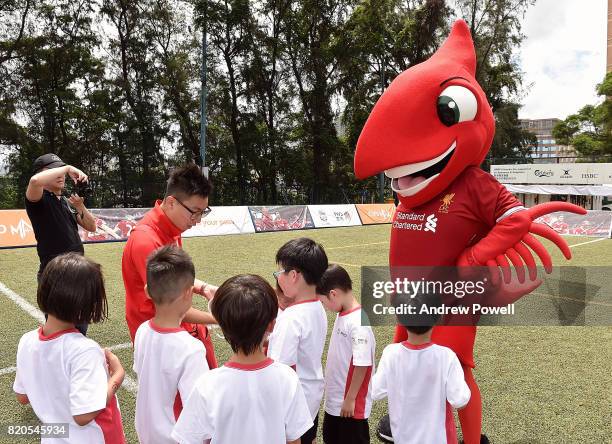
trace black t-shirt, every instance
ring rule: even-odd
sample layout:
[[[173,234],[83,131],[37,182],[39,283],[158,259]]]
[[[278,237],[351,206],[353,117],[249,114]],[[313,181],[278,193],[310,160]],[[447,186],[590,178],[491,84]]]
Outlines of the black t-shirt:
[[[51,192],[44,190],[42,198],[36,202],[30,202],[26,197],[25,207],[37,241],[37,250],[40,260],[40,273],[44,270],[47,263],[57,256],[67,252],[76,252],[84,254],[83,245],[78,233],[78,226],[76,220],[76,211],[72,208],[64,197],[58,198]]]

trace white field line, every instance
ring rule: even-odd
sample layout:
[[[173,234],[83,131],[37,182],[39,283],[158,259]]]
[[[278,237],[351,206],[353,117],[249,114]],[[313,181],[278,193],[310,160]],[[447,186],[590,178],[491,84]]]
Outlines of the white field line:
[[[133,378],[126,374],[123,382],[122,387],[132,393],[137,393],[138,384]],[[125,349],[133,347],[131,342],[129,343],[123,343],[108,347],[112,351]],[[16,372],[17,368],[13,366],[0,369],[0,376]]]
[[[369,246],[374,245],[388,244],[388,240],[384,242],[367,243],[359,244],[354,244],[342,246],[325,248],[325,251],[341,249],[357,247]]]
[[[569,244],[569,248],[571,248],[579,246],[593,243],[602,241],[608,239],[606,238],[600,238],[593,240],[576,244],[570,245]]]
[[[121,387],[132,393],[136,393],[138,389],[138,385],[136,381],[126,373]]]
[[[0,291],[11,300],[24,311],[40,323],[44,325],[45,319],[44,314],[36,307],[31,304],[26,300],[22,297],[9,288],[4,284],[0,281]]]
[[[0,282],[0,291],[26,312],[41,323],[45,323],[44,315],[41,311],[32,305],[23,298]],[[133,393],[137,393],[138,384],[133,378],[126,374],[122,386],[125,389]],[[130,342],[107,347],[112,351],[125,349],[133,347],[131,342]],[[327,250],[336,249],[349,248],[358,246],[377,245],[387,242],[344,246],[328,248]],[[0,370],[0,376],[13,373],[16,371],[16,367],[7,367]],[[598,239],[568,246],[571,248],[605,240],[607,238],[600,238]],[[343,264],[356,267],[359,265],[349,264]],[[213,329],[217,326],[208,326]],[[217,334],[221,339],[223,337],[217,333]]]
[[[0,376],[7,374],[12,374],[10,373],[16,372],[17,368],[15,367],[8,367],[6,368],[0,369]]]
[[[130,342],[126,343],[124,343],[115,345],[108,347],[110,351],[122,350],[125,349],[132,348],[133,344]]]
[[[9,288],[0,281],[0,291],[11,300],[20,308],[40,323],[44,325],[45,319],[44,314],[39,309],[35,307],[22,297]],[[137,385],[136,381],[126,374],[122,387],[135,394],[137,390]],[[108,347],[111,351],[131,348],[132,344],[130,343],[123,343]],[[0,369],[0,376],[13,373],[17,370],[16,367],[9,367]]]

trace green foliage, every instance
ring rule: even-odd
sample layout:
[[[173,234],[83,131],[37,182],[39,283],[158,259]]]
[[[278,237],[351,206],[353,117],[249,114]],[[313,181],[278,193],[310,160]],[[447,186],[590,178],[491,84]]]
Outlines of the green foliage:
[[[532,133],[521,128],[518,116],[519,105],[514,103],[506,103],[495,112],[496,124],[496,130],[491,149],[487,157],[487,165],[491,159],[495,160],[491,163],[499,163],[499,161],[505,159],[514,163],[531,163],[532,159],[529,155],[533,146],[537,145],[537,137]]]
[[[575,114],[570,115],[564,120],[558,123],[553,130],[553,137],[560,143],[566,145],[572,145],[581,156],[595,159],[599,157],[612,155],[612,103],[609,98],[604,97],[602,103],[595,105],[586,105]],[[608,73],[601,84],[597,85],[596,89],[599,95],[604,96],[612,95],[612,73]]]
[[[89,206],[150,206],[163,192],[165,178],[172,167],[198,158],[200,146],[200,74],[203,27],[207,35],[207,99],[206,162],[215,183],[214,204],[355,202],[364,197],[363,190],[376,195],[377,180],[356,181],[352,167],[353,151],[363,124],[382,90],[403,70],[430,57],[446,36],[455,13],[444,0],[309,0],[298,2],[287,0],[160,0],[71,2],[67,0],[7,0],[0,3],[0,144],[5,147],[17,197],[23,195],[35,156],[51,151],[90,174],[94,193]],[[520,130],[511,96],[520,89],[521,74],[510,54],[521,42],[520,19],[529,2],[520,0],[458,1],[454,10],[471,24],[479,60],[477,76],[497,114],[498,131],[492,150],[497,158],[522,153],[526,136]]]

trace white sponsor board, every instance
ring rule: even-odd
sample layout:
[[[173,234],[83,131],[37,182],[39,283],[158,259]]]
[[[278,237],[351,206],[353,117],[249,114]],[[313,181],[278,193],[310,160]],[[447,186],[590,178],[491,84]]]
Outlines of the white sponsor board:
[[[604,184],[612,183],[612,163],[562,163],[558,164],[528,164],[506,165],[491,165],[491,173],[496,179],[502,183],[513,184],[579,184],[583,185]]]
[[[350,205],[308,205],[309,210],[315,226],[316,228],[324,227],[361,226],[361,222],[357,211],[354,205]]]
[[[221,235],[250,233],[254,233],[255,231],[247,206],[229,206],[227,207],[212,207],[211,213],[196,225],[182,234],[183,238],[188,237]]]

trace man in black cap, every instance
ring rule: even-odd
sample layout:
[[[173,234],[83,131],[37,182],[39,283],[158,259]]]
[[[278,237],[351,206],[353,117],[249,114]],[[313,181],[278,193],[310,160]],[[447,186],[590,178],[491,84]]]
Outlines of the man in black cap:
[[[38,280],[46,266],[55,257],[68,252],[77,252],[84,255],[84,248],[78,233],[78,225],[91,232],[96,230],[95,219],[85,207],[83,198],[73,193],[68,199],[62,195],[67,173],[75,183],[85,183],[89,179],[82,171],[70,165],[66,165],[57,155],[50,153],[39,157],[35,161],[33,166],[36,174],[31,177],[26,192],[25,207],[37,241],[37,250],[40,261]],[[87,330],[87,325],[76,326],[84,335]]]

